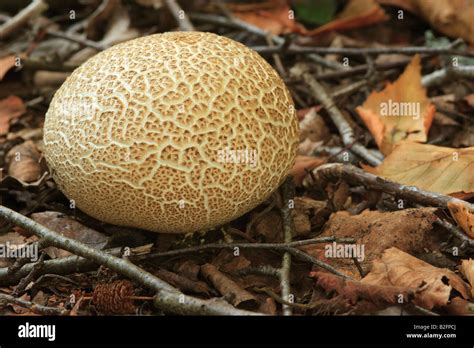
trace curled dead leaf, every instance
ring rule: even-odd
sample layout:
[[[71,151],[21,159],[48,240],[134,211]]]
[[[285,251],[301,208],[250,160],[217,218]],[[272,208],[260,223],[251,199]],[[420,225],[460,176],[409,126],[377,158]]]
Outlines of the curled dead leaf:
[[[382,164],[375,168],[363,165],[364,170],[371,173],[401,184],[416,186],[424,190],[441,193],[464,199],[474,196],[474,153],[474,147],[460,149],[408,142],[402,142],[394,148],[391,154],[385,158]]]
[[[414,303],[422,307],[429,309],[436,307],[442,307],[447,305],[453,289],[460,293],[464,299],[471,299],[471,289],[469,285],[463,281],[460,277],[450,270],[437,268],[415,257],[396,248],[392,247],[384,251],[381,258],[374,261],[370,273],[362,279],[362,282],[367,284],[390,285],[415,290],[415,296]]]
[[[405,140],[417,142],[426,142],[428,132],[431,126],[435,113],[435,107],[430,101],[426,94],[426,90],[421,84],[421,73],[420,56],[416,55],[399,78],[394,83],[390,83],[380,92],[372,92],[363,104],[356,109],[359,115],[366,125],[373,136],[380,150],[386,155],[390,154],[394,146],[398,143]]]
[[[27,110],[21,98],[12,95],[4,99],[0,100],[0,135],[6,134],[9,129],[9,124],[12,120],[17,118],[23,114]]]
[[[42,157],[36,145],[33,141],[29,140],[13,147],[8,153],[6,157],[6,160],[8,164],[8,174],[21,182],[30,183],[39,179],[43,171],[40,161]]]
[[[470,212],[468,208],[464,204],[456,202],[448,202],[448,208],[453,218],[469,237],[474,238],[474,214]]]

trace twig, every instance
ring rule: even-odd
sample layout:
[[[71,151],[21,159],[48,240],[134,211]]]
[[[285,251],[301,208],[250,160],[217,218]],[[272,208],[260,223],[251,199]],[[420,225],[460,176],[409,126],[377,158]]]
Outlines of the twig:
[[[8,37],[24,27],[27,22],[33,18],[37,16],[46,10],[49,6],[42,0],[34,0],[25,8],[12,17],[6,22],[0,26],[0,39],[2,40]]]
[[[37,274],[40,275],[51,273],[62,275],[91,271],[98,268],[98,264],[97,263],[89,259],[74,255],[66,257],[45,261],[42,268]],[[9,285],[17,283],[21,279],[29,274],[36,263],[28,263],[10,275],[10,268],[0,268],[0,285]],[[122,248],[116,248],[105,251],[114,256],[120,256],[122,253]],[[133,248],[130,250],[133,252]]]
[[[44,259],[45,255],[46,254],[42,253],[39,259],[34,265],[31,271],[26,277],[22,278],[18,285],[17,285],[12,293],[12,296],[17,297],[21,295],[24,291],[24,290],[33,279],[36,278],[38,274],[43,266]]]
[[[275,66],[281,77],[285,77],[287,74],[285,70],[285,68],[279,55],[277,54],[273,54],[272,57],[275,63]],[[274,43],[271,38],[272,35],[270,35],[265,38],[269,46],[274,46]]]
[[[281,269],[277,268],[267,265],[261,265],[256,267],[250,266],[236,271],[235,274],[239,276],[244,276],[252,274],[255,274],[280,278]]]
[[[184,295],[175,288],[151,274],[147,272],[125,259],[119,258],[93,248],[73,239],[67,238],[6,207],[0,205],[0,217],[17,225],[33,233],[39,237],[44,239],[49,245],[66,250],[94,261],[156,292],[154,303],[160,309],[174,313],[186,314],[241,315],[258,315],[258,313],[237,309],[230,305],[224,301],[218,299],[210,300],[203,300],[185,295],[186,300],[183,300]]]
[[[290,243],[214,243],[179,249],[161,252],[152,253],[144,255],[133,256],[130,258],[134,261],[138,261],[147,260],[164,257],[171,257],[204,251],[226,249],[232,250],[236,248],[243,249],[268,250],[283,252],[289,252],[291,253],[295,250],[299,251],[297,248],[302,246],[323,243],[334,242],[334,241],[342,243],[353,243],[355,242],[353,238],[338,238],[330,236],[332,237],[323,237],[292,242]]]
[[[344,78],[359,74],[362,74],[367,72],[369,68],[369,64],[362,64],[349,69],[340,70],[336,71],[319,74],[316,75],[315,78],[320,81],[321,80],[335,79],[340,78]],[[406,66],[412,59],[405,59],[400,61],[392,62],[386,62],[378,63],[374,62],[374,66],[375,70],[379,71],[402,67]],[[428,56],[422,56],[422,59],[426,57]]]
[[[311,53],[324,54],[337,54],[351,56],[377,55],[388,54],[405,54],[410,55],[417,54],[431,54],[450,55],[474,57],[474,52],[451,48],[452,47],[426,47],[422,46],[418,47],[368,47],[364,48],[330,47],[308,47],[293,44],[286,48],[285,53],[290,54],[307,54]],[[271,54],[281,52],[281,47],[254,46],[250,47],[261,54]]]
[[[293,219],[291,215],[290,205],[290,201],[294,196],[293,176],[288,176],[282,186],[282,202],[281,211],[283,223],[284,241],[286,244],[291,243],[293,231]],[[280,274],[280,285],[282,298],[289,300],[291,292],[290,276],[291,266],[291,254],[285,251],[283,258]],[[292,309],[287,305],[282,305],[283,315],[287,316],[292,315]]]
[[[368,84],[368,82],[365,78],[364,80],[357,81],[353,83],[339,89],[332,93],[331,94],[331,98],[338,98],[340,97],[349,95],[355,92],[360,90],[360,89]]]
[[[82,46],[90,47],[95,49],[99,51],[105,50],[108,46],[82,37],[79,35],[72,33],[68,33],[57,31],[49,30],[48,29],[47,34],[54,37],[63,39],[68,40],[72,42],[80,44]]]
[[[17,258],[13,264],[9,267],[8,268],[8,275],[12,275],[20,269],[26,264],[32,261],[28,258]],[[40,240],[39,241],[26,245],[22,248],[33,248],[36,250],[41,250],[47,247],[46,243],[43,242],[45,241]]]
[[[60,316],[69,315],[70,311],[60,307],[49,307],[37,304],[33,302],[14,297],[10,295],[4,294],[0,294],[0,307],[3,306],[2,302],[10,303],[24,307],[30,309],[34,313],[42,315],[58,315]]]
[[[438,70],[437,70],[427,75],[423,76],[422,81],[422,85],[425,87],[432,87],[443,83],[451,79],[460,78],[465,78],[474,79],[474,66],[460,66],[456,67],[452,66]]]
[[[195,29],[188,16],[178,3],[176,0],[165,0],[167,6],[170,11],[175,18],[178,24],[180,29],[183,31],[195,31]]]
[[[356,154],[373,166],[379,165],[381,162],[378,158],[373,155],[361,144],[356,141],[351,127],[337,107],[322,85],[309,73],[306,65],[302,63],[298,63],[290,71],[296,78],[302,78],[312,91],[313,97],[319,101],[324,106],[341,135],[343,143],[348,147]]]
[[[246,31],[250,33],[264,38],[269,37],[272,41],[278,45],[284,45],[285,39],[281,37],[276,35],[272,35],[267,31],[260,28],[237,18],[234,16],[223,16],[210,14],[195,13],[193,12],[188,14],[190,18],[197,21],[206,22],[218,25]]]
[[[325,67],[333,70],[340,71],[350,70],[350,68],[346,67],[340,63],[335,61],[331,61],[326,59],[319,55],[315,54],[310,54],[309,53],[308,58],[314,62]]]
[[[461,241],[461,245],[460,248],[465,249],[467,245],[468,246],[472,248],[474,247],[474,240],[468,237],[467,236],[461,229],[456,226],[453,225],[448,222],[438,218],[434,223],[444,228],[450,232],[453,236],[457,238]]]
[[[283,297],[281,297],[270,289],[269,288],[261,287],[252,287],[251,290],[260,293],[264,293],[280,304],[282,304],[283,308],[293,308],[303,310],[307,310],[316,309],[314,308],[317,307],[312,304],[304,304],[291,302],[287,300]]]
[[[361,169],[351,165],[346,165],[333,163],[323,165],[313,170],[314,177],[323,182],[325,181],[336,182],[343,178],[346,182],[358,185],[362,185],[372,190],[377,190],[424,205],[443,208],[447,208],[447,203],[452,202],[463,204],[474,212],[474,205],[468,202],[449,196],[434,192],[424,191],[417,187],[402,185],[392,181],[384,179],[371,173],[366,172]],[[305,180],[304,185],[310,185],[310,182]]]
[[[37,59],[31,58],[27,58],[23,60],[23,66],[25,69],[36,70],[56,71],[63,72],[70,72],[76,69],[79,65],[55,61],[48,61]]]
[[[366,172],[354,166],[333,163],[323,165],[313,170],[313,176],[319,184],[325,185],[326,182],[335,182],[342,179],[349,183],[356,185],[362,185],[371,190],[381,191],[400,198],[404,199],[426,206],[430,206],[443,208],[447,208],[447,203],[452,202],[462,204],[474,212],[474,205],[468,202],[449,196],[438,193],[421,190],[418,187],[402,185],[382,178],[378,176]],[[451,233],[462,241],[463,244],[474,247],[474,241],[454,226],[439,219],[436,223],[446,228]],[[308,176],[302,184],[307,187],[312,185],[311,180]]]

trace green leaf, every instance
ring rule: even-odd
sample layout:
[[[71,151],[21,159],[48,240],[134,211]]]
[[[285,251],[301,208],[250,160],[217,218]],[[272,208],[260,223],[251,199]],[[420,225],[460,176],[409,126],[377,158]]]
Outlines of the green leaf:
[[[337,9],[337,1],[333,0],[296,0],[292,2],[297,17],[299,21],[305,22],[312,25],[316,25],[320,26],[329,22],[333,19],[336,13]]]

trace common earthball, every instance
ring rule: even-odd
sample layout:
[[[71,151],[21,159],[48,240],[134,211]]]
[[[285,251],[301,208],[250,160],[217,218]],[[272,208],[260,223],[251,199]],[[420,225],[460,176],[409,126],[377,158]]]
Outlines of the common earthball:
[[[60,190],[83,211],[93,217],[108,223],[164,233],[182,233],[203,230],[224,224],[246,213],[264,201],[282,182],[294,163],[298,141],[298,124],[292,98],[284,83],[271,66],[256,52],[226,37],[200,32],[171,32],[143,37],[116,45],[92,57],[73,72],[55,94],[47,113],[44,128],[44,154],[53,177]]]

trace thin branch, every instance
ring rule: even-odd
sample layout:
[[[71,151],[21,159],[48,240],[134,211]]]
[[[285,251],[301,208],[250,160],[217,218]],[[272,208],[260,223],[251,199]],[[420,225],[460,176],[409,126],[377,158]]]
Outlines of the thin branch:
[[[290,200],[292,200],[294,196],[294,190],[293,177],[289,175],[282,186],[282,204],[281,211],[283,223],[284,242],[288,244],[292,242],[293,226],[293,219],[291,215],[290,204]],[[280,279],[281,295],[283,299],[289,300],[291,292],[290,276],[291,266],[291,254],[288,252],[284,252],[280,275]],[[292,308],[287,305],[282,305],[283,315],[289,316],[292,315]]]
[[[37,277],[40,271],[44,264],[44,260],[45,254],[41,252],[41,255],[39,259],[34,265],[31,271],[26,277],[22,278],[18,285],[17,285],[12,293],[12,295],[16,297],[22,294],[26,288],[30,283],[32,281]]]
[[[474,52],[446,47],[426,47],[422,46],[418,47],[369,47],[365,48],[329,47],[317,47],[315,46],[309,47],[292,44],[287,47],[285,51],[286,54],[307,54],[311,53],[324,54],[336,54],[350,56],[379,55],[386,54],[405,54],[409,55],[418,54],[430,54],[451,55],[471,57],[474,57]],[[270,54],[282,52],[282,47],[255,46],[250,47],[261,54]]]
[[[351,150],[370,164],[374,166],[381,164],[381,160],[372,154],[361,144],[356,141],[353,131],[351,127],[323,86],[309,73],[307,65],[300,63],[294,66],[289,72],[296,78],[302,78],[312,91],[313,97],[319,101],[325,108],[341,135],[342,140],[345,146],[350,147]]]
[[[299,251],[297,248],[302,246],[323,243],[334,242],[334,241],[342,243],[353,243],[355,242],[353,238],[338,238],[330,236],[332,237],[323,237],[298,241],[287,243],[214,243],[201,245],[185,248],[136,256],[130,257],[134,261],[138,261],[147,260],[164,257],[172,257],[192,253],[211,250],[230,249],[228,250],[239,249],[271,250],[273,251],[293,253],[295,250]]]
[[[463,78],[474,79],[474,66],[460,66],[456,67],[452,66],[452,67],[440,69],[433,72],[427,75],[422,77],[422,85],[425,87],[431,87],[442,84],[449,80],[457,78]]]
[[[425,191],[413,186],[402,185],[382,178],[378,176],[366,172],[354,166],[333,163],[320,166],[312,171],[313,175],[311,178],[307,176],[302,184],[307,187],[314,184],[319,184],[324,186],[326,182],[336,182],[341,179],[354,185],[362,185],[371,190],[381,191],[400,198],[425,206],[430,206],[443,208],[447,208],[447,204],[451,202],[463,204],[474,213],[474,205],[468,202],[449,196],[434,192]],[[435,222],[444,227],[464,244],[474,248],[474,240],[470,238],[459,230],[457,227],[453,226],[445,221],[439,219]],[[316,183],[312,182],[316,179]]]
[[[59,38],[71,41],[72,42],[80,44],[81,46],[90,47],[95,49],[99,51],[105,50],[109,46],[82,37],[82,36],[72,33],[68,33],[57,31],[49,30],[48,29],[47,34],[53,37]]]
[[[5,304],[2,303],[9,303],[24,307],[30,309],[33,313],[37,314],[50,316],[51,315],[60,316],[69,315],[70,311],[60,307],[49,307],[37,304],[33,302],[14,297],[10,295],[4,294],[0,294],[0,308]]]
[[[46,10],[49,6],[42,0],[34,0],[25,8],[12,17],[6,22],[0,26],[0,39],[4,39],[10,36],[20,30],[25,26],[28,21],[37,16]]]
[[[51,273],[59,275],[64,275],[91,271],[97,269],[98,265],[97,263],[89,259],[74,255],[67,257],[44,261],[43,266],[37,275],[41,275]],[[4,268],[0,268],[0,284],[3,286],[15,284],[20,280],[31,272],[35,264],[36,263],[27,263],[19,269],[10,274],[10,269],[6,267]],[[116,248],[105,251],[108,253],[117,257],[121,256],[122,252],[122,248]],[[130,252],[133,252],[133,247]]]
[[[180,249],[163,252],[151,253],[146,255],[134,257],[133,260],[142,260],[163,257],[169,257],[208,250],[223,249],[230,249],[232,250],[236,248],[249,249],[256,249],[269,250],[283,252],[287,252],[298,259],[311,263],[334,274],[347,278],[347,276],[328,264],[313,257],[296,248],[298,247],[312,244],[332,242],[335,241],[343,243],[354,243],[354,239],[350,238],[321,237],[307,240],[291,242],[286,244],[282,243],[243,243],[221,244],[215,243]]]
[[[165,0],[167,6],[170,11],[175,18],[178,24],[180,29],[183,31],[195,31],[195,29],[188,16],[178,3],[176,0]]]
[[[204,300],[183,295],[180,291],[148,272],[142,269],[125,259],[116,257],[99,250],[90,247],[76,240],[65,237],[10,209],[0,205],[0,217],[25,229],[44,239],[45,243],[87,258],[112,270],[156,292],[154,303],[159,308],[165,311],[176,313],[192,315],[204,314],[223,315],[260,315],[257,313],[237,309],[220,299]]]
[[[229,16],[229,17],[211,14],[206,14],[191,12],[193,13],[189,13],[189,17],[194,20],[214,24],[221,26],[224,26],[235,29],[243,30],[255,35],[259,36],[263,38],[269,37],[275,44],[280,45],[284,45],[285,39],[277,35],[271,35],[271,33],[265,30],[239,19],[234,16]]]

